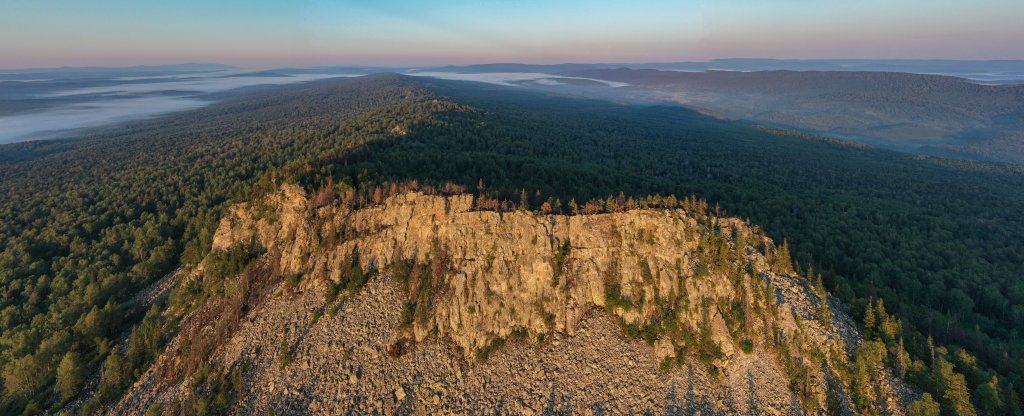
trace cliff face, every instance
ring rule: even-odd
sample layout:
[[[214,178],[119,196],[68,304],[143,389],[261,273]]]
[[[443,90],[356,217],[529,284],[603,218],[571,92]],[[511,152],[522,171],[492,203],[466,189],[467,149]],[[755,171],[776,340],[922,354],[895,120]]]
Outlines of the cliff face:
[[[395,195],[369,207],[353,210],[340,203],[314,204],[300,187],[288,186],[258,202],[235,205],[219,225],[213,245],[214,254],[256,244],[264,252],[248,273],[279,274],[288,282],[260,307],[249,311],[239,330],[222,342],[210,362],[221,369],[241,369],[243,382],[235,399],[240,413],[265,411],[331,413],[348,410],[413,412],[466,411],[523,413],[551,410],[634,412],[663,409],[733,413],[824,413],[827,407],[849,412],[851,399],[834,363],[847,361],[860,340],[848,317],[831,306],[811,284],[779,265],[775,245],[759,231],[734,218],[718,218],[699,209],[638,209],[591,215],[543,215],[528,211],[499,212],[475,210],[473,195],[435,196],[412,192]],[[194,393],[183,386],[162,390],[151,371],[114,410],[129,412],[181,402]],[[902,384],[886,374],[875,391],[880,410],[902,415]],[[173,364],[184,347],[173,342],[156,367]],[[194,334],[204,331],[203,322],[187,322]]]

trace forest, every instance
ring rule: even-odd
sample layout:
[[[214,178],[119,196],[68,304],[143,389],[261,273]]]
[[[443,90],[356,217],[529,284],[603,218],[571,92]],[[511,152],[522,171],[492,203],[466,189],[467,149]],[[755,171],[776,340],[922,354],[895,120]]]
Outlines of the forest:
[[[350,80],[331,80],[253,92],[207,108],[114,128],[77,141],[27,143],[0,147],[0,365],[4,370],[0,413],[32,413],[59,406],[78,395],[87,373],[103,366],[105,392],[97,400],[112,400],[152,359],[174,327],[153,328],[158,309],[125,315],[133,295],[182,264],[197,263],[209,249],[213,231],[226,204],[249,199],[283,181],[299,182],[314,192],[326,186],[367,190],[385,182],[455,183],[539,208],[555,199],[565,206],[620,194],[696,196],[733,215],[748,218],[779,242],[786,241],[798,270],[822,273],[823,283],[885,348],[896,345],[922,366],[907,378],[934,397],[949,414],[963,414],[945,394],[958,374],[982,414],[1021,414],[1019,396],[1024,390],[1024,224],[1018,218],[1024,207],[1024,167],[916,156],[742,122],[715,119],[676,105],[631,105],[561,97],[497,86],[380,75]],[[127,329],[136,326],[124,354],[113,348]]]

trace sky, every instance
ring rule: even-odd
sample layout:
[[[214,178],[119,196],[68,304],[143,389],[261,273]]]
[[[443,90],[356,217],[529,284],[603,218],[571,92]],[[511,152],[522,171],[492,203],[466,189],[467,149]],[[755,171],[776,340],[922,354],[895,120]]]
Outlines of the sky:
[[[340,65],[413,66],[499,62],[551,63],[668,62],[744,57],[761,58],[876,58],[1024,59],[1024,1],[1018,0],[643,0],[430,0],[277,0],[0,0],[0,68],[152,65],[194,62],[227,64],[250,68]]]

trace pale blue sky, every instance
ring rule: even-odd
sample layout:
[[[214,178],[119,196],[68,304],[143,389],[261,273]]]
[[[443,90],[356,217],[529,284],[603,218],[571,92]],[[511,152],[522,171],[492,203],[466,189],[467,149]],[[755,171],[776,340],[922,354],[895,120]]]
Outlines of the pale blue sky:
[[[249,67],[329,65],[425,65],[494,62],[642,62],[698,60],[735,57],[807,58],[901,58],[1024,59],[1024,0],[785,0],[651,1],[570,0],[449,0],[429,1],[387,0],[365,1],[325,0],[174,0],[0,0],[0,67],[101,66],[195,62],[223,63]]]

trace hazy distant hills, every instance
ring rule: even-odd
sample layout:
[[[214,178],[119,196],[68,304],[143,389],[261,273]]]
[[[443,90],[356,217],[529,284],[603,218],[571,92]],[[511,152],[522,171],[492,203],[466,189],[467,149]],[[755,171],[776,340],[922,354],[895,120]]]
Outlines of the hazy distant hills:
[[[677,102],[729,118],[754,120],[857,141],[898,150],[955,158],[1024,163],[1024,61],[894,60],[844,59],[840,60],[718,59],[713,61],[615,64],[580,64],[572,63],[545,65],[506,63],[454,66],[412,70],[411,74],[440,74],[442,78],[478,81],[543,89],[552,92],[626,102]],[[533,74],[535,78],[525,79],[517,74]],[[604,85],[598,81],[618,83]]]
[[[589,70],[626,68],[635,69],[651,69],[675,71],[698,72],[719,70],[748,72],[757,71],[791,70],[796,71],[848,71],[899,72],[921,74],[948,75],[980,81],[995,83],[1024,83],[1024,61],[1016,60],[990,60],[986,61],[887,59],[882,60],[860,59],[812,60],[734,58],[701,61],[635,63],[602,63],[590,64],[568,63],[543,65],[515,63],[499,63],[468,65],[454,65],[425,69],[430,71],[464,73],[522,72],[545,73],[554,73]]]
[[[9,69],[0,69],[0,80],[9,80],[32,79],[41,77],[52,78],[76,78],[86,76],[125,76],[129,75],[140,76],[146,75],[150,76],[166,74],[238,70],[239,68],[233,66],[221,64],[189,63],[161,65],[148,66],[144,65],[125,67],[67,67],[45,68]]]
[[[568,72],[568,75],[628,83],[633,86],[631,94],[648,99],[674,101],[709,110],[731,118],[753,119],[900,149],[950,156],[1024,163],[1024,85],[987,85],[957,77],[890,72],[838,71],[759,71],[755,72],[721,71],[690,72],[619,68]]]
[[[414,68],[402,67],[334,66],[249,70],[218,64],[189,64],[111,68],[87,67],[11,70],[0,70],[0,142],[48,139],[81,135],[80,128],[90,128],[172,112],[197,108],[222,99],[224,93],[246,87],[294,83],[338,76],[350,76],[386,72],[541,89],[554,93],[615,101],[647,103],[677,102],[729,118],[754,120],[910,152],[958,158],[1024,163],[1024,61],[886,60],[810,60],[726,59],[698,62],[585,64],[569,63],[545,65],[506,63]]]
[[[621,67],[622,64],[613,65],[611,64],[578,64],[570,63],[545,65],[514,63],[492,63],[490,64],[458,65],[452,65],[434,68],[429,68],[430,71],[443,72],[466,73],[552,73]]]

